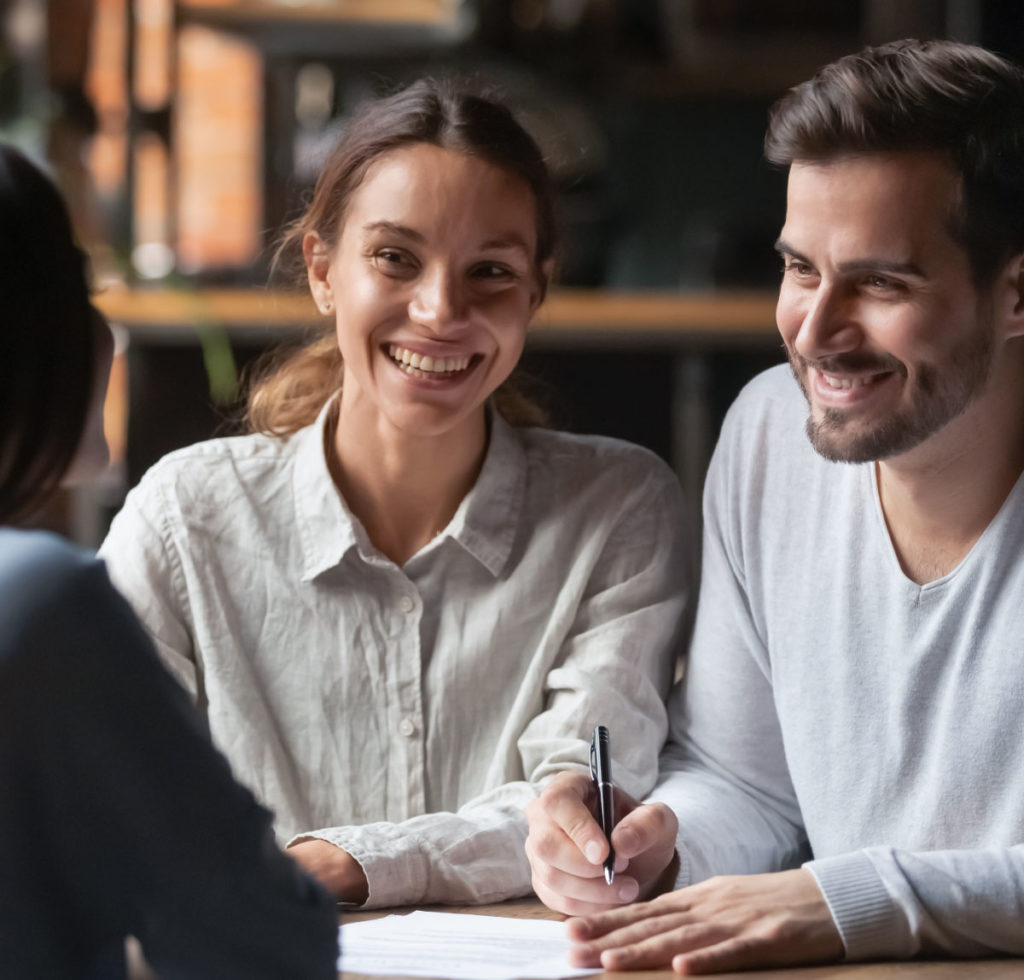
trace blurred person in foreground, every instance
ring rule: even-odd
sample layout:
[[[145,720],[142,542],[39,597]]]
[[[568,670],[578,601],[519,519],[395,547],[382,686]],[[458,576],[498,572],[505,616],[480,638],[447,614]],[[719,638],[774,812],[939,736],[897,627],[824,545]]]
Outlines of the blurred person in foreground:
[[[269,814],[234,780],[183,692],[161,665],[147,636],[94,557],[54,535],[12,526],[41,508],[59,487],[94,475],[107,464],[101,412],[113,348],[109,328],[90,302],[85,257],[74,242],[65,205],[48,179],[18,151],[0,146],[0,563],[0,977],[115,977],[124,975],[124,937],[137,936],[151,965],[171,978],[336,977],[337,918],[333,903],[273,844]]]
[[[703,572],[688,673],[670,702],[672,733],[652,803],[622,799],[624,816],[611,838],[628,876],[646,897],[676,887],[648,903],[625,907],[600,877],[605,844],[585,805],[590,787],[573,773],[560,776],[530,809],[529,849],[537,892],[552,908],[583,916],[569,924],[579,962],[614,969],[665,966],[689,973],[845,959],[1024,954],[1024,197],[1024,73],[983,49],[954,43],[904,41],[845,56],[784,96],[773,111],[766,141],[768,160],[789,167],[787,212],[777,248],[784,265],[776,318],[791,362],[752,381],[726,420],[706,484]]]

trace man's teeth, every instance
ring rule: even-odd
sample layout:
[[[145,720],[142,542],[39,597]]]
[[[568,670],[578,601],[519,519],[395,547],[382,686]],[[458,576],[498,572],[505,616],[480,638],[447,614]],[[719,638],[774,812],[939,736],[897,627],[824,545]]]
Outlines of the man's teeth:
[[[427,373],[447,373],[461,371],[468,367],[470,360],[469,356],[452,357],[444,358],[418,354],[397,345],[391,344],[388,349],[390,357],[407,368],[414,368]]]
[[[821,372],[821,376],[829,387],[834,389],[843,390],[850,389],[857,386],[865,386],[873,383],[878,379],[879,375],[865,375],[854,377],[847,376],[839,377]]]

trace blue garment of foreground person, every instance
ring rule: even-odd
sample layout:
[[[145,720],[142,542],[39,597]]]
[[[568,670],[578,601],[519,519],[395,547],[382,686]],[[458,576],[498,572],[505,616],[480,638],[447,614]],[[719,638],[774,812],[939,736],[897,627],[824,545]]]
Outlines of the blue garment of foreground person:
[[[0,849],[0,977],[11,978],[123,976],[125,936],[136,935],[152,965],[166,978],[335,978],[338,928],[333,903],[273,844],[269,815],[233,778],[184,694],[158,661],[149,640],[95,558],[52,535],[7,527],[42,506],[60,484],[94,474],[107,461],[100,418],[112,348],[109,330],[89,301],[84,257],[74,244],[66,209],[49,181],[18,152],[0,145],[0,306],[4,311],[0,338]]]

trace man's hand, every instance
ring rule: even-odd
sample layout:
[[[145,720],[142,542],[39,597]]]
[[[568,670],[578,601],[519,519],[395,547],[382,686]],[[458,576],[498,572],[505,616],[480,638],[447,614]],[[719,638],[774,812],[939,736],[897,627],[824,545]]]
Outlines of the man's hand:
[[[316,879],[320,885],[338,900],[362,904],[366,902],[368,895],[368,883],[361,865],[345,850],[321,839],[307,838],[289,846],[286,851],[302,868]]]
[[[619,820],[612,834],[616,875],[612,886],[605,883],[602,866],[608,852],[608,844],[593,814],[597,802],[591,779],[586,774],[565,772],[554,778],[537,798],[525,807],[530,831],[525,846],[532,870],[532,883],[537,896],[551,909],[572,915],[604,911],[655,893],[660,888],[671,887],[674,875],[677,820],[669,808],[661,804],[642,805],[616,788],[614,807]]]
[[[615,970],[672,968],[675,972],[688,975],[835,961],[844,954],[843,944],[818,885],[809,870],[799,869],[779,873],[715,878],[659,897],[652,901],[569,921],[569,936],[577,944],[570,957],[575,965]]]

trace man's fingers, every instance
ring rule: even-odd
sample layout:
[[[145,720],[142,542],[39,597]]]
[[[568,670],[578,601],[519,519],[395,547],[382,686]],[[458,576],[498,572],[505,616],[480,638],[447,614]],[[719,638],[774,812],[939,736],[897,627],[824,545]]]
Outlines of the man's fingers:
[[[696,975],[738,971],[768,965],[761,944],[753,941],[746,937],[733,937],[719,943],[674,956],[671,964],[674,972],[684,975]]]
[[[558,910],[573,915],[596,913],[615,908],[625,902],[632,902],[640,891],[636,880],[628,876],[617,876],[611,885],[607,884],[601,868],[585,864],[586,873],[580,875],[561,870],[548,862],[535,860],[527,841],[527,853],[532,867],[532,885],[539,897],[541,892],[560,896]]]
[[[526,815],[533,835],[535,826],[539,828],[544,824],[557,826],[591,865],[600,865],[608,854],[608,844],[588,805],[588,801],[591,794],[591,780],[581,773],[564,773],[550,782],[537,799],[528,804]],[[537,841],[535,853],[543,859],[548,859],[545,848],[556,846],[556,839],[549,832],[543,842]]]
[[[653,803],[636,807],[617,824],[612,835],[612,844],[616,851],[629,859],[650,851],[674,852],[678,823],[677,818],[668,807],[660,803]]]
[[[576,942],[593,942],[639,922],[648,921],[660,921],[660,917],[650,903],[640,903],[602,911],[597,914],[589,914],[572,920],[567,923],[567,930],[571,939]],[[601,947],[606,948],[608,943]]]
[[[526,853],[535,874],[549,869],[582,878],[590,878],[603,880],[603,869],[601,861],[592,864],[560,827],[549,822],[532,824],[525,845]]]

